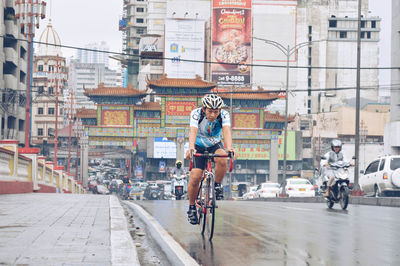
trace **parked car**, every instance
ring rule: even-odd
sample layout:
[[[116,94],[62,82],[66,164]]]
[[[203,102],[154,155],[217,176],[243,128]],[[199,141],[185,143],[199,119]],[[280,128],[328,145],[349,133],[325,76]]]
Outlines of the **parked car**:
[[[97,192],[98,194],[109,195],[110,193],[106,186],[104,185],[97,185]]]
[[[258,186],[252,186],[250,187],[249,187],[248,191],[243,195],[243,199],[245,200],[249,199],[253,199]]]
[[[302,178],[288,178],[290,179],[286,179],[285,190],[286,194],[290,197],[315,197],[315,191],[314,187],[310,182],[309,180]],[[283,183],[280,188],[280,193],[283,194]]]
[[[378,196],[393,195],[400,195],[400,155],[393,155],[389,156],[384,156],[377,159],[371,162],[368,166],[365,171],[361,171],[362,174],[359,181],[360,186],[364,193],[368,195]]]
[[[254,198],[266,198],[277,197],[279,193],[279,189],[280,185],[277,183],[271,182],[260,183],[255,192]]]

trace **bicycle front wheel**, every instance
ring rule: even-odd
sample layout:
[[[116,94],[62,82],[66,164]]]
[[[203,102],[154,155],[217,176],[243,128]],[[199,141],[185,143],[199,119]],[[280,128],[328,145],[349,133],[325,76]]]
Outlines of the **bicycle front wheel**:
[[[198,198],[198,215],[200,230],[202,235],[204,235],[205,230],[206,226],[206,214],[207,210],[205,202],[206,202],[205,196],[206,194],[206,189],[205,191],[206,184],[203,184],[203,181],[202,184],[200,186]]]
[[[209,178],[207,184],[206,198],[207,200],[207,206],[206,210],[207,210],[206,214],[207,226],[207,232],[209,240],[211,241],[213,237],[214,232],[215,218],[216,196],[215,198],[215,185],[214,178]]]

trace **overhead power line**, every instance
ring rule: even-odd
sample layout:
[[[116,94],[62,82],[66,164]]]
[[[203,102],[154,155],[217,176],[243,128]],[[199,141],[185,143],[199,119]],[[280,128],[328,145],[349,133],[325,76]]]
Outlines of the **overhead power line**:
[[[147,55],[145,56],[135,55],[126,53],[110,51],[99,50],[74,46],[64,45],[59,45],[37,41],[33,41],[33,43],[63,48],[102,53],[117,55],[136,58],[137,60],[141,59],[154,60],[170,60],[177,61],[177,58],[172,58],[152,56]],[[316,69],[339,70],[356,70],[358,67],[342,66],[335,67],[327,66],[290,66],[289,64],[289,68],[294,69]],[[238,65],[237,64],[216,62],[203,60],[178,59],[179,61],[196,63],[211,64]],[[281,65],[259,64],[244,64],[242,65],[254,67],[279,68],[287,68],[287,65]],[[399,69],[400,71],[400,66],[390,66],[388,67],[361,67],[360,70],[388,70]],[[17,38],[9,37],[5,35],[1,35],[2,38],[28,42],[27,40]]]

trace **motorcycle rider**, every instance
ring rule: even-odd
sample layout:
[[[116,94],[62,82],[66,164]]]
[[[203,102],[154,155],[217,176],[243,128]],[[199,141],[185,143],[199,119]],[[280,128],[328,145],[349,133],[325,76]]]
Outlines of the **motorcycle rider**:
[[[344,155],[342,151],[342,143],[339,139],[335,139],[331,141],[331,151],[327,152],[324,156],[324,159],[321,159],[321,167],[322,165],[321,177],[328,176],[329,178],[327,185],[327,189],[324,195],[325,197],[329,197],[331,187],[333,183],[335,178],[333,172],[329,167],[329,163],[332,163],[340,161],[345,161]]]
[[[184,178],[186,173],[182,167],[182,161],[178,160],[176,162],[176,168],[173,169],[171,173],[172,176],[176,175],[178,177],[182,176],[183,177],[184,187],[184,193],[187,193],[187,182]],[[173,184],[177,181],[174,177],[171,182],[171,194],[175,194],[175,184]]]

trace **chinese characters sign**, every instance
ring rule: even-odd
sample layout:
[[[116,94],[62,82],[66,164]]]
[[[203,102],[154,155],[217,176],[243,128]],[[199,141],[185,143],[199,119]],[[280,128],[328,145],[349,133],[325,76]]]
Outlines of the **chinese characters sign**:
[[[171,124],[188,124],[191,111],[196,108],[197,108],[197,102],[193,101],[167,101],[165,106],[166,110],[166,123]]]
[[[251,34],[252,30],[251,19],[251,0],[233,0],[229,1],[223,0],[213,0],[212,25],[212,62],[219,62],[212,65],[212,81],[217,82],[218,85],[241,85],[250,83],[251,71],[249,64],[251,63]]]

